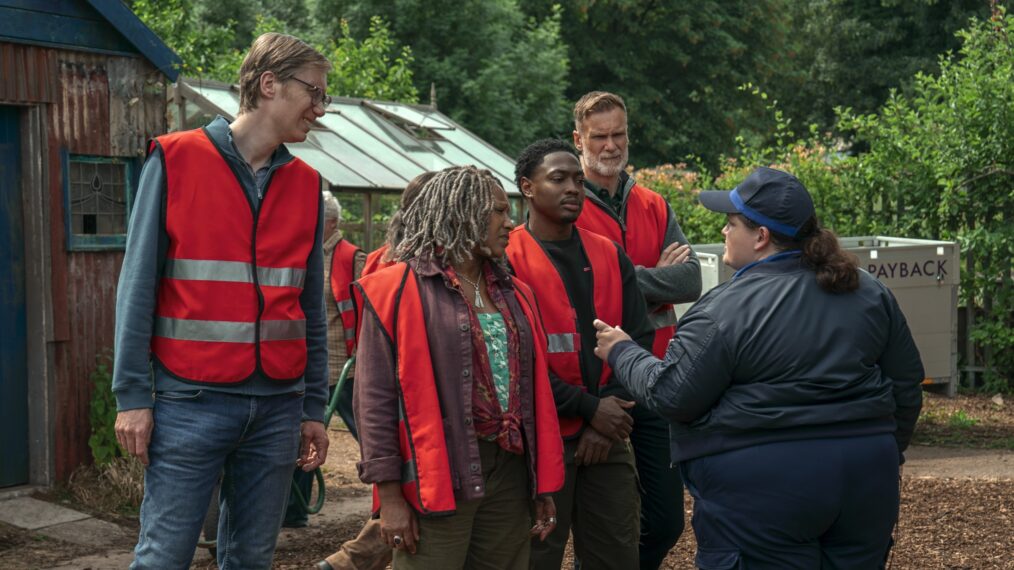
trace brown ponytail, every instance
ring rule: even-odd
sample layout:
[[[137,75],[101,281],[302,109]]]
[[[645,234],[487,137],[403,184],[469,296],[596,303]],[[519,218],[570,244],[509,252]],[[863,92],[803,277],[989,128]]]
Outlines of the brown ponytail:
[[[822,227],[815,216],[806,221],[800,229],[798,238],[793,238],[771,231],[771,242],[780,250],[788,250],[797,249],[802,251],[803,264],[815,272],[818,285],[827,292],[835,294],[851,292],[857,289],[859,285],[858,260],[854,255],[842,249],[835,233]],[[742,216],[747,226],[756,229],[759,225]]]

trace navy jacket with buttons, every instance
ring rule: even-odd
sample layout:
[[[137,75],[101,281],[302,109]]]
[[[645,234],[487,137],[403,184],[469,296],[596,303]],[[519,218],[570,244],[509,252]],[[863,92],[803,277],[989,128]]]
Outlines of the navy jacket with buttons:
[[[608,357],[618,379],[638,401],[669,420],[672,458],[674,462],[775,441],[895,433],[900,454],[908,446],[922,403],[921,384],[925,373],[905,318],[888,288],[860,269],[860,287],[854,292],[833,295],[818,287],[814,272],[803,265],[797,252],[774,256],[740,270],[733,279],[711,290],[684,315],[662,361],[630,341],[616,344]]]

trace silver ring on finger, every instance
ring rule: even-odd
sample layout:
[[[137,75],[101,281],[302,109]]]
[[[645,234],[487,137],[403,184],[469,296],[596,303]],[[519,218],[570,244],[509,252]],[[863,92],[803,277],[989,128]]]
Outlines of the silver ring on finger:
[[[557,519],[555,516],[552,516],[548,517],[548,523],[551,524],[555,524],[557,523]]]
[[[395,547],[399,547],[404,543],[403,538],[399,535],[394,535],[392,540]]]

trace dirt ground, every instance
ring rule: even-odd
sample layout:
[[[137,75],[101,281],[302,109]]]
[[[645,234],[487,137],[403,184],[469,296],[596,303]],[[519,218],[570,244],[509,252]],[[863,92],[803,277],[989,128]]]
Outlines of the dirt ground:
[[[935,447],[921,447],[909,470],[932,475],[916,477],[907,474],[903,477],[901,513],[890,568],[927,570],[1014,569],[1014,466],[1009,462],[991,467],[990,473],[1007,473],[1003,476],[984,478],[976,473],[939,477],[932,473],[953,473],[945,468],[971,453],[977,453],[975,462],[995,462],[1003,458],[1010,460],[1010,450],[1014,450],[1014,396],[996,401],[980,396],[961,396],[951,399],[928,394],[916,436],[916,443]],[[370,490],[359,482],[354,472],[359,449],[348,433],[333,428],[331,448],[325,472],[329,509],[342,504],[354,506],[338,515],[312,516],[309,528],[283,531],[274,567],[278,569],[305,569],[335,550],[344,541],[355,536],[364,518]],[[89,549],[0,524],[0,569],[46,568],[88,553]],[[686,531],[662,567],[672,569],[693,569],[694,537],[690,525],[692,502],[688,495],[685,503]],[[36,497],[70,502],[64,504],[124,526],[128,537],[136,536],[136,518],[108,510],[97,510],[77,502],[65,492],[58,490]],[[193,569],[209,570],[216,567],[206,554],[196,557]],[[133,544],[129,539],[114,547],[129,551]],[[940,448],[961,443],[962,449]],[[969,452],[966,448],[994,451]]]

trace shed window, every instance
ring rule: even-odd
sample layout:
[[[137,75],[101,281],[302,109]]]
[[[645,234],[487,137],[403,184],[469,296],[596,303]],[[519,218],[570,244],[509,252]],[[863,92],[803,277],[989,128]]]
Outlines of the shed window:
[[[65,155],[64,165],[65,211],[69,250],[122,249],[125,245],[129,211],[133,190],[133,160],[123,158],[74,155]]]

